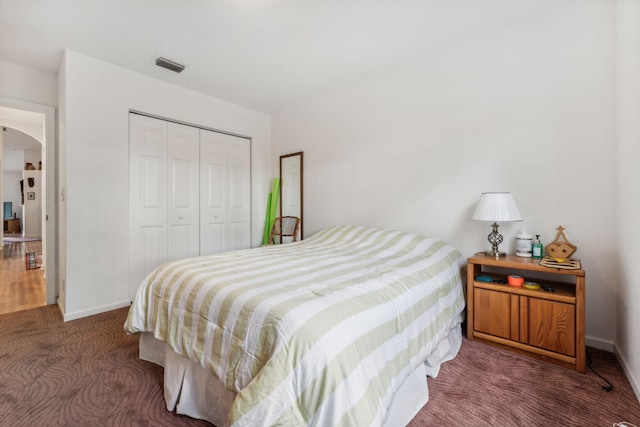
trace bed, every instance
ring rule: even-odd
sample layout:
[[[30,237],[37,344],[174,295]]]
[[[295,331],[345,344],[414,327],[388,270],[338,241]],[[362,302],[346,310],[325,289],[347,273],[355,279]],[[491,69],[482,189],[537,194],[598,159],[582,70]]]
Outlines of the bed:
[[[330,227],[303,241],[181,260],[161,265],[142,282],[124,325],[127,332],[140,334],[140,358],[163,365],[166,408],[222,426],[395,426],[407,424],[428,400],[427,376],[436,376],[442,363],[455,357],[460,347],[464,300],[461,272],[464,263],[459,251],[437,239],[397,231],[355,226]]]

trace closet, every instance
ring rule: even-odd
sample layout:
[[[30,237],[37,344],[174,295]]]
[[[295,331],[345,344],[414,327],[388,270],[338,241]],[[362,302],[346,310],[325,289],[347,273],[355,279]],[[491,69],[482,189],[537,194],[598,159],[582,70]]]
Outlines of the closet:
[[[154,268],[167,261],[225,251],[250,247],[250,140],[244,138],[131,113],[129,133],[129,152],[130,296],[134,296],[140,283]]]

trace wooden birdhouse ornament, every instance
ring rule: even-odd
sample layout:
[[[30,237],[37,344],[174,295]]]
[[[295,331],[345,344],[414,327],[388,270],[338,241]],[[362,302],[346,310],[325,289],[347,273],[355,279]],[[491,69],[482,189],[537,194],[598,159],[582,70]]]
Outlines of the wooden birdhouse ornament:
[[[568,241],[564,233],[564,227],[560,226],[556,229],[558,230],[555,240],[548,244],[547,243],[546,249],[550,257],[554,259],[556,262],[560,263],[564,262],[570,258],[577,249],[577,247]]]

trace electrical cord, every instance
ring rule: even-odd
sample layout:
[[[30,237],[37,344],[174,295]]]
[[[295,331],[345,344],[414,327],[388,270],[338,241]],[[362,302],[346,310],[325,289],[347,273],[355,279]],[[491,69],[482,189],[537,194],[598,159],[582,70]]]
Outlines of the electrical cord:
[[[601,387],[603,391],[608,392],[612,390],[613,386],[610,381],[603,376],[597,372],[595,370],[592,366],[592,361],[589,353],[588,350],[585,350],[587,359],[587,365],[590,370],[597,376],[607,383],[607,385],[602,385]]]

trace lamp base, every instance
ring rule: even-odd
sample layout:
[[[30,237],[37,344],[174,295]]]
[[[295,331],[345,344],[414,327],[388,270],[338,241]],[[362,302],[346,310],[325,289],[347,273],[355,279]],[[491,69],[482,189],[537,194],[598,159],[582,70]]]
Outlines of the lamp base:
[[[488,236],[488,240],[492,247],[492,250],[488,251],[484,251],[486,256],[496,257],[505,256],[505,252],[500,252],[498,248],[499,248],[499,244],[503,242],[503,237],[498,231],[499,226],[496,221],[492,225],[492,232]]]
[[[491,250],[487,250],[489,251],[485,251],[484,254],[485,256],[496,257],[506,256],[506,253],[497,251],[498,252]]]

